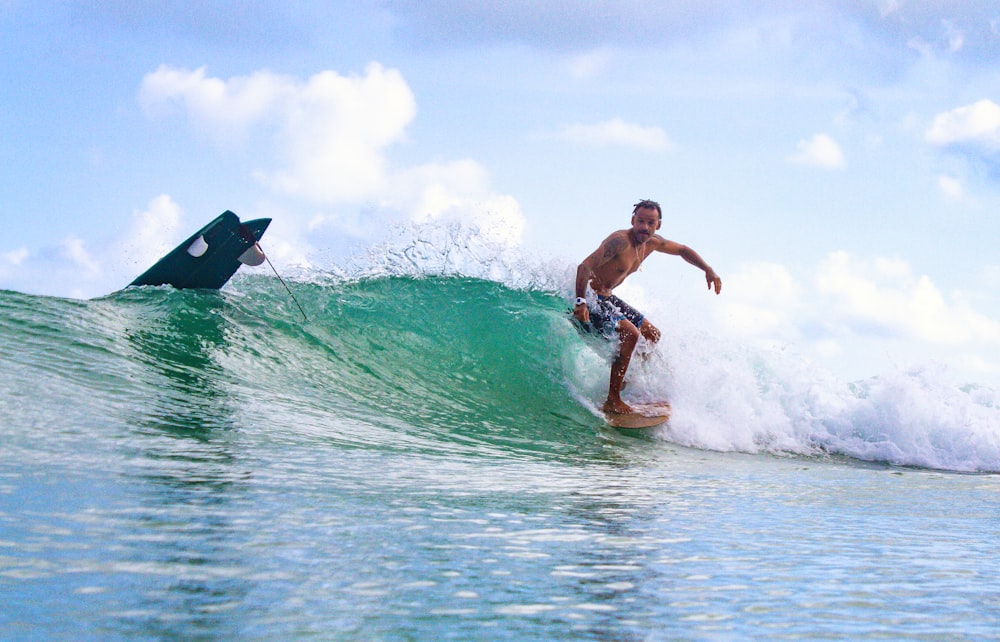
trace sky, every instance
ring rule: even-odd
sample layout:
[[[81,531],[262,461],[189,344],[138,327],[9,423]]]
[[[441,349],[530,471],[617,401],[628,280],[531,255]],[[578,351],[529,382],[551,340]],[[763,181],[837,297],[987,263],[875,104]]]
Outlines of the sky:
[[[945,369],[962,381],[996,386],[1000,377],[1000,5],[987,1],[817,0],[742,2],[371,0],[364,2],[106,0],[0,1],[0,264],[0,290],[89,299],[120,289],[177,243],[227,208],[244,218],[272,217],[263,246],[280,269],[330,269],[402,226],[459,222],[518,252],[574,267],[612,231],[628,227],[632,203],[650,197],[664,205],[663,236],[696,249],[724,279],[722,296],[707,295],[701,273],[672,257],[654,257],[621,291],[659,312],[672,309],[726,341],[792,350],[851,381],[913,364]]]

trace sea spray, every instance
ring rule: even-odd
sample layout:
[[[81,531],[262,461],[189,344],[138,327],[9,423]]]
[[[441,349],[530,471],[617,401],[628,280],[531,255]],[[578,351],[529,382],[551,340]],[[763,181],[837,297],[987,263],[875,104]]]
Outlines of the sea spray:
[[[512,289],[545,291],[569,297],[575,266],[525,253],[520,247],[511,245],[473,225],[450,222],[395,225],[383,240],[362,250],[339,265],[326,266],[322,269],[298,271],[297,278],[323,284],[396,276],[414,277],[437,276],[456,276],[482,279],[502,284]]]

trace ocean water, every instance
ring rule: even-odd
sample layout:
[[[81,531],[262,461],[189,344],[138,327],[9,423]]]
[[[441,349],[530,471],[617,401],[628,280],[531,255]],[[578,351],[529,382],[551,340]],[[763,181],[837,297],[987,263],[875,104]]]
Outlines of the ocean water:
[[[454,254],[414,243],[401,250],[381,249],[349,269],[296,274],[289,280],[307,322],[274,277],[241,274],[221,293],[138,287],[86,302],[0,291],[0,639],[672,640],[677,639],[1000,639],[1000,402],[991,387],[950,383],[934,368],[902,370],[859,382],[842,382],[792,355],[731,345],[665,323],[663,346],[636,362],[625,397],[672,400],[675,414],[665,427],[638,433],[607,429],[595,410],[606,392],[609,345],[586,343],[568,323],[564,268],[512,266],[469,249]]]

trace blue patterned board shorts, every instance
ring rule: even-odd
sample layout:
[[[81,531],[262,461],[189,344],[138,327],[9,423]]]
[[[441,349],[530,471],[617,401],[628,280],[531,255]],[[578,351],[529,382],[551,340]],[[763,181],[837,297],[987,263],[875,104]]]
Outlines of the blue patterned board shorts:
[[[614,339],[617,335],[617,325],[620,320],[626,319],[633,323],[637,328],[641,328],[644,319],[644,315],[613,294],[607,297],[597,295],[596,304],[588,306],[591,323],[594,329],[609,339]]]

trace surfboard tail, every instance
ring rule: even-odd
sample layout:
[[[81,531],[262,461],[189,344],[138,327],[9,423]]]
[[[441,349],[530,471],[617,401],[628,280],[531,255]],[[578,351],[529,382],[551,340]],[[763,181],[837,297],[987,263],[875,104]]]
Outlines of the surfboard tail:
[[[132,282],[131,286],[168,284],[179,289],[190,288],[219,289],[232,277],[242,264],[259,265],[266,259],[257,244],[272,219],[264,218],[243,222],[232,212],[227,210],[180,244]]]

